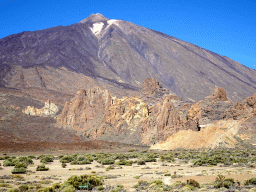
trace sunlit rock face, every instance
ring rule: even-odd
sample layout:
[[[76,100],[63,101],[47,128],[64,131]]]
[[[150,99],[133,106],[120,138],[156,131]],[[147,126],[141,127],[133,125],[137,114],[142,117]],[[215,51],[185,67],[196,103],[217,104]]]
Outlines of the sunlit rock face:
[[[154,91],[144,92],[142,97],[137,96],[120,98],[112,97],[108,91],[96,87],[93,89],[78,91],[75,97],[71,101],[66,103],[61,114],[57,119],[59,125],[69,127],[81,132],[88,138],[139,144],[149,144],[164,139],[168,136],[176,132],[180,129],[184,127],[176,109],[172,101],[178,98],[178,97],[172,94],[170,95],[168,91],[164,90],[163,91],[159,85]],[[163,97],[157,96],[160,102],[155,105],[148,105],[150,99],[146,98],[148,94],[154,98],[157,89],[161,91]],[[152,81],[156,85],[160,84],[154,79],[146,79],[143,85],[143,90],[146,90],[147,84]]]
[[[57,119],[59,125],[75,129],[88,138],[93,139],[138,144],[150,145],[160,143],[156,148],[161,148],[161,146],[171,146],[171,149],[182,146],[181,141],[200,139],[192,148],[200,148],[205,144],[205,148],[212,148],[225,145],[226,141],[230,141],[226,147],[232,147],[237,146],[237,141],[234,136],[245,135],[238,131],[243,122],[234,120],[234,118],[227,118],[228,111],[231,110],[232,103],[226,96],[225,90],[219,87],[215,88],[212,95],[207,97],[203,100],[196,103],[189,103],[183,102],[180,98],[166,90],[164,90],[156,79],[152,78],[148,78],[143,82],[141,96],[125,97],[122,98],[112,97],[108,90],[104,90],[96,87],[93,89],[78,91],[75,97],[69,102],[67,102],[61,114]],[[255,102],[253,96],[244,101],[250,106],[254,106]],[[169,144],[177,141],[180,143]],[[190,142],[183,146],[187,147]],[[163,141],[166,144],[162,145]]]
[[[241,102],[236,102],[227,112],[227,118],[240,119],[249,118],[247,117],[255,116],[256,114],[256,93],[251,96],[250,96],[243,101]]]
[[[213,92],[212,96],[207,96],[205,99],[198,102],[192,105],[188,112],[187,118],[194,121],[198,126],[208,124],[218,120],[222,120],[222,119],[226,118],[226,112],[233,104],[226,96],[226,91],[222,88],[218,87],[213,90]]]
[[[170,150],[178,148],[193,149],[200,149],[204,148],[208,149],[221,148],[221,147],[226,148],[233,148],[241,146],[235,136],[238,132],[240,124],[236,121],[232,120],[221,120],[216,122],[209,124],[200,131],[192,131],[191,129],[187,130],[182,130],[170,136],[164,141],[151,146],[150,150],[151,149]]]
[[[23,113],[30,115],[39,116],[54,116],[59,110],[58,106],[53,103],[49,100],[45,102],[45,106],[43,108],[39,109],[38,109],[33,106],[29,106],[23,110]]]

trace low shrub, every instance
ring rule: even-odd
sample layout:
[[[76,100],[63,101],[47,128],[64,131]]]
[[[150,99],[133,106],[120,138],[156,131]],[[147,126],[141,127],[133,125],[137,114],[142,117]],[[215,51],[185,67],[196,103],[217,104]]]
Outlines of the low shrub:
[[[97,159],[99,160],[97,161],[103,165],[108,165],[116,163],[115,162],[115,160],[111,157],[107,158]]]
[[[65,163],[63,163],[61,164],[62,168],[66,168],[67,164]]]
[[[111,165],[107,167],[106,170],[107,171],[115,169],[114,166]]]
[[[11,189],[7,190],[7,192],[20,192],[20,190],[18,189]]]
[[[75,192],[76,188],[74,186],[68,185],[70,186],[65,186],[64,189],[63,187],[61,191],[64,192]]]
[[[233,178],[229,178],[225,179],[225,176],[219,174],[216,178],[215,181],[214,188],[219,188],[224,187],[228,189],[232,186],[236,185],[235,184],[234,180]]]
[[[62,186],[58,183],[54,183],[52,186],[53,189],[58,189]]]
[[[61,164],[62,163],[69,163],[73,161],[74,160],[74,156],[70,155],[66,155],[64,156],[60,159]]]
[[[89,184],[88,189],[88,190],[92,190],[94,187],[103,185],[103,180],[102,178],[95,175],[84,175],[78,176],[74,175],[70,177],[69,177],[67,181],[65,181],[63,185],[64,187],[71,186],[75,188],[76,189],[80,189],[79,186],[85,185]],[[60,190],[62,191],[65,189]]]
[[[120,160],[119,161],[115,163],[118,165],[123,165],[128,166],[132,166],[133,162],[134,161]]]
[[[36,171],[48,171],[50,169],[47,167],[44,166],[46,165],[38,165],[36,169]]]
[[[29,155],[28,158],[32,159],[36,159],[36,156],[32,155]]]
[[[137,163],[139,165],[145,165],[147,163],[143,160],[138,160]]]
[[[99,191],[103,191],[105,188],[102,186],[100,186],[96,189]]]
[[[0,187],[11,188],[11,185],[7,183],[0,183]]]
[[[23,192],[28,191],[29,187],[28,185],[23,185],[19,186],[19,188],[20,192]]]
[[[189,179],[188,184],[189,185],[193,186],[194,187],[198,187],[199,189],[200,186],[198,181],[197,183],[197,181],[193,179]]]
[[[139,151],[135,149],[131,149],[127,151],[130,152]]]
[[[26,173],[26,169],[23,167],[19,168],[15,168],[10,172],[13,174],[21,174]]]
[[[14,164],[13,162],[9,160],[6,160],[3,162],[3,166],[15,166],[15,162]]]
[[[173,174],[175,175],[171,175],[171,178],[180,178],[184,176],[175,174]]]
[[[254,177],[248,180],[245,180],[244,185],[256,185],[256,177]]]
[[[160,186],[158,185],[163,185],[164,184],[163,181],[159,180],[155,180],[155,181],[150,182],[149,186],[153,184],[157,185]]]
[[[51,162],[55,161],[54,160],[54,156],[52,155],[41,155],[36,159],[40,159],[40,162],[45,164]]]
[[[15,164],[14,168],[19,168],[24,167],[22,168],[27,168],[27,165],[25,164],[26,163],[20,162],[16,164]]]
[[[139,180],[141,181],[137,181],[139,182],[133,186],[132,187],[132,188],[136,188],[138,190],[144,190],[148,188],[149,183],[147,181]]]

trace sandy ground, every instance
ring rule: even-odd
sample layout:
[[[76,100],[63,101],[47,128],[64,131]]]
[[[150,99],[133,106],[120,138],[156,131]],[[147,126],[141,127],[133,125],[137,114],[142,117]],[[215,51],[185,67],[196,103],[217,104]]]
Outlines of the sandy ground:
[[[192,178],[196,180],[201,184],[213,182],[218,174],[222,174],[228,178],[233,178],[240,181],[242,183],[247,179],[251,178],[256,176],[256,169],[251,168],[239,167],[232,167],[234,166],[226,167],[217,166],[211,167],[190,167],[191,163],[185,164],[180,163],[178,159],[175,163],[166,163],[166,166],[163,166],[161,162],[157,158],[158,162],[149,162],[145,165],[141,165],[133,164],[133,166],[122,166],[122,170],[117,165],[114,170],[106,171],[106,167],[108,167],[108,165],[103,166],[94,160],[92,164],[82,165],[72,165],[68,163],[66,168],[62,168],[59,160],[55,160],[51,163],[45,165],[50,168],[49,171],[36,171],[36,166],[41,164],[39,160],[33,160],[35,165],[31,165],[27,168],[33,172],[29,174],[22,174],[25,180],[26,181],[20,181],[20,183],[37,181],[46,181],[42,178],[51,176],[51,179],[45,179],[53,182],[49,184],[42,184],[42,186],[49,186],[55,183],[62,183],[66,180],[72,175],[76,175],[91,174],[92,171],[95,171],[98,176],[116,175],[118,178],[109,179],[105,179],[105,185],[111,185],[122,184],[127,191],[135,191],[131,187],[136,184],[140,180],[144,180],[149,182],[156,180],[162,180],[166,184],[170,185],[176,181],[186,182],[186,180]],[[1,166],[4,168],[0,172],[0,176],[7,175],[11,175],[11,171],[14,167],[5,167]],[[169,176],[164,176],[164,174],[169,173],[174,174],[175,171],[177,175],[181,175],[184,177],[180,178],[173,179]],[[15,189],[19,186],[12,183],[11,184]],[[85,170],[86,166],[92,169],[90,170]],[[140,179],[133,178],[136,176],[140,176]],[[3,159],[0,162],[3,166]],[[76,170],[80,168],[83,168],[83,170]],[[135,158],[130,160],[136,160]],[[95,167],[98,165],[99,167]]]

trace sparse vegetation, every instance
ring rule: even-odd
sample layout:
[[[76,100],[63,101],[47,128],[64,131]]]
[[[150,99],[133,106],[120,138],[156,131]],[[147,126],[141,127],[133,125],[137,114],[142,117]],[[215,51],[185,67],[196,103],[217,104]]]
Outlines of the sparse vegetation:
[[[13,174],[21,174],[26,173],[26,169],[23,167],[19,168],[15,168],[10,172]]]
[[[38,165],[36,169],[36,171],[48,171],[50,169],[47,167],[44,166],[46,165]]]
[[[132,166],[131,169],[142,170],[143,168],[143,173],[131,175],[134,179],[133,187],[138,191],[148,190],[149,191],[184,191],[189,190],[198,191],[225,190],[240,190],[243,188],[250,189],[256,186],[256,178],[253,177],[247,180],[243,180],[244,186],[240,186],[240,183],[232,178],[226,178],[226,175],[239,174],[255,174],[251,166],[255,161],[256,152],[248,150],[221,150],[223,149],[203,151],[178,149],[171,151],[162,151],[157,153],[154,151],[149,151],[141,153],[134,153],[134,151],[127,153],[114,153],[80,154],[59,156],[59,168],[67,166],[67,162],[76,165],[86,161],[90,163],[95,160],[102,165],[99,165],[95,162],[91,165],[82,168],[79,166],[70,166],[70,170],[76,171],[79,170],[86,171],[94,179],[89,179],[89,176],[75,176],[61,184],[56,183],[46,187],[43,185],[49,185],[60,177],[54,176],[46,177],[43,179],[39,180],[37,184],[22,184],[22,181],[26,181],[28,175],[33,173],[29,165],[32,161],[33,156],[23,157],[11,157],[3,158],[3,164],[14,166],[12,172],[14,175],[0,177],[0,183],[5,183],[6,178],[15,180],[16,189],[11,190],[26,191],[75,191],[80,189],[78,185],[86,185],[87,181],[90,180],[90,188],[96,191],[119,191],[128,190],[120,185],[104,186],[103,188],[103,177],[96,176],[102,174],[102,168],[106,167],[105,171],[113,172],[113,175],[105,175],[104,179],[111,179],[110,182],[116,178],[130,176],[130,172],[126,172],[129,168],[122,166]],[[175,182],[171,185],[167,185],[163,183],[164,179],[174,179],[182,177],[186,175],[186,170],[181,166],[187,166],[183,164],[190,162],[188,166],[192,166],[192,169],[198,169],[200,174],[194,174],[191,172],[187,172],[203,177],[206,175],[217,175],[214,183],[202,184],[194,179],[190,179],[185,182],[183,178],[181,182]],[[55,166],[55,163],[46,167],[45,164],[37,166],[36,171],[48,171],[50,166]],[[53,160],[49,155],[41,155],[37,158],[48,163]],[[148,177],[157,179],[152,182],[141,180]],[[237,173],[231,169],[226,168],[229,166],[235,167],[242,166],[237,169]],[[27,173],[26,178],[18,174]],[[208,166],[203,169],[195,166]],[[166,167],[160,166],[164,162],[166,163]],[[121,175],[115,175],[118,170]],[[99,168],[95,172],[93,168]],[[69,169],[63,169],[64,173]],[[125,171],[123,175],[121,168]],[[69,170],[69,175],[73,172]],[[10,168],[6,167],[4,171]],[[138,179],[137,185],[135,179]],[[210,166],[212,168],[206,168]],[[28,166],[28,172],[26,168]]]

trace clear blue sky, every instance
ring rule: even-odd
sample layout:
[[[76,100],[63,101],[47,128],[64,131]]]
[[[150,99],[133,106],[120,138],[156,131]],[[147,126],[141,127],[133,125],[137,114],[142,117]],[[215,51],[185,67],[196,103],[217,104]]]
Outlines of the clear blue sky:
[[[159,0],[135,0],[106,0],[41,0],[0,0],[0,38],[24,31],[31,31],[44,29],[60,25],[66,26],[76,23],[94,13],[100,13],[106,17],[112,19],[120,19],[134,23],[151,29],[156,30],[194,44],[235,60],[251,68],[256,69],[256,0]]]

